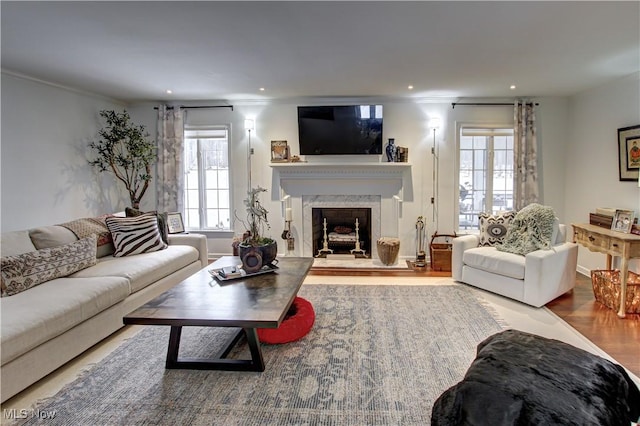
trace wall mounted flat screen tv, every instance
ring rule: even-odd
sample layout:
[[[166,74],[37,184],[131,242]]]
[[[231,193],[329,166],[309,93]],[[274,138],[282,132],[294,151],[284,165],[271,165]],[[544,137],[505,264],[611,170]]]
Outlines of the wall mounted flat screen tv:
[[[382,155],[382,126],[383,122],[382,105],[353,105],[349,106],[298,106],[299,147],[301,155]]]

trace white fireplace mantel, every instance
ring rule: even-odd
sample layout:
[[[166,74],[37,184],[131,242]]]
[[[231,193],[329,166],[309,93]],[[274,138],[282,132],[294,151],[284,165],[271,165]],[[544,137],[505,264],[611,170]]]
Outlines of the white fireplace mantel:
[[[411,167],[411,163],[384,163],[350,162],[345,163],[339,162],[332,162],[330,163],[318,162],[309,163],[301,162],[295,163],[272,163],[270,166],[279,173],[281,179],[307,179],[364,178],[403,178],[405,171],[410,171]]]
[[[274,171],[273,176],[275,185],[280,187],[285,193],[290,194],[302,193],[307,194],[370,194],[375,193],[396,195],[404,187],[407,181],[411,179],[411,165],[407,163],[330,162],[326,163],[312,162],[314,163],[275,163],[270,165]]]

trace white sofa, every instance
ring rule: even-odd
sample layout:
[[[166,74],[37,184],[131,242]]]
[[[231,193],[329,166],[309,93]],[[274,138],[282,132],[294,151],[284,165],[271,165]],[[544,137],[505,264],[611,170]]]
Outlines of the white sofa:
[[[479,246],[479,237],[475,235],[464,235],[453,239],[452,264],[452,279],[537,307],[542,306],[575,287],[578,248],[576,243],[566,242],[567,226],[560,223],[555,240],[551,249],[533,251],[525,256],[499,251],[495,247]]]
[[[123,326],[123,316],[170,288],[207,265],[207,243],[205,235],[191,234],[168,235],[168,247],[163,250],[123,257],[115,257],[108,253],[98,258],[96,264],[65,277],[48,281],[14,295],[0,298],[1,326],[1,398],[3,402],[42,378],[102,340]],[[69,240],[69,230],[55,225],[20,231],[3,233],[0,242],[3,256],[11,256],[34,251],[42,247],[43,241],[34,241],[38,238],[46,238],[45,246],[56,247],[58,235],[66,235],[59,241],[61,245]]]

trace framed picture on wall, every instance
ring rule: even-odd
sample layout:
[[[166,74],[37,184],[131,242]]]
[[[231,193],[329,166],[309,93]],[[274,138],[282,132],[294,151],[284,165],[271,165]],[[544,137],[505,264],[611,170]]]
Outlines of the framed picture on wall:
[[[185,229],[181,213],[179,211],[174,213],[167,213],[167,221],[168,233],[171,234],[181,233],[185,232]]]
[[[640,125],[627,127],[618,129],[618,142],[619,164],[619,181],[638,181],[640,169]]]

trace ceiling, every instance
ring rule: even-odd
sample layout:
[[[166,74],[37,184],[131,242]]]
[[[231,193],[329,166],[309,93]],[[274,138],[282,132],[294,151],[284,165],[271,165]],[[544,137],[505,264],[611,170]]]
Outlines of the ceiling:
[[[568,96],[640,70],[640,2],[477,2],[397,2],[338,2],[334,1],[312,2],[154,2],[78,2],[13,2],[1,1],[1,64],[3,71],[18,74],[128,102],[169,100],[249,100],[312,97],[368,97],[458,99],[467,97]]]

